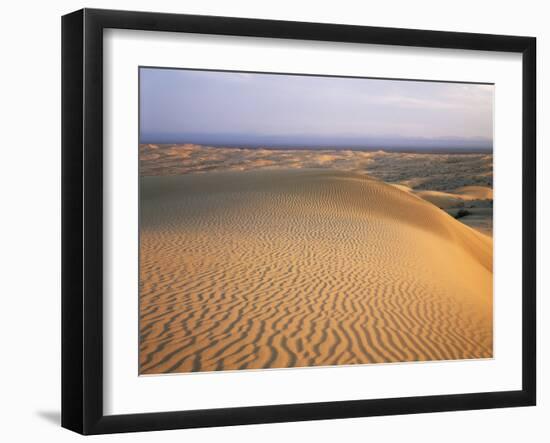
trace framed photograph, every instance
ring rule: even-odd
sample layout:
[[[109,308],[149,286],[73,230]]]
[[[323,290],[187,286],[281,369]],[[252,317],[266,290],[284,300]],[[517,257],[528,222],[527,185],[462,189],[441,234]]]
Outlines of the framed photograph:
[[[93,434],[536,405],[536,397],[536,209],[535,38],[217,17],[83,9],[62,18],[62,426],[83,434]]]

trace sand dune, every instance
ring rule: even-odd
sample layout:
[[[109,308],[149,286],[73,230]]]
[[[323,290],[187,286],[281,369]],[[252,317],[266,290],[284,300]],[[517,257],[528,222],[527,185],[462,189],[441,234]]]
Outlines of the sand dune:
[[[340,171],[364,173],[425,199],[454,216],[462,208],[492,208],[492,154],[470,153],[439,154],[435,153],[368,151],[341,149],[270,149],[203,146],[189,143],[185,144],[140,144],[140,175],[145,176],[181,175],[191,173],[207,173],[215,171],[248,171],[262,169],[332,169]],[[461,222],[487,235],[492,235],[492,211],[475,209],[469,216],[459,218]]]
[[[491,188],[479,186],[470,186],[456,189],[451,192],[431,191],[416,191],[415,194],[443,209],[468,205],[470,207],[490,207],[493,197],[493,192]]]
[[[405,192],[411,193],[443,209],[459,207],[463,207],[468,204],[472,207],[490,207],[493,199],[493,192],[492,188],[484,186],[465,186],[448,192],[429,190],[420,190],[416,191],[406,185],[400,184],[393,184],[391,185]]]
[[[175,176],[141,177],[140,284],[140,374],[410,361],[481,358],[492,357],[492,239],[465,226],[432,204],[412,194],[359,173],[324,169],[261,170],[242,172],[213,172]]]
[[[459,217],[461,222],[486,235],[492,236],[493,224],[493,192],[492,188],[485,186],[464,186],[448,192],[425,190],[415,190],[403,184],[391,184],[395,187],[400,190],[411,194],[431,203],[456,218]]]
[[[452,192],[462,195],[465,198],[469,197],[472,200],[484,200],[482,199],[493,200],[493,191],[491,187],[485,186],[465,186],[457,189]]]
[[[201,172],[231,170],[251,170],[261,168],[279,169],[330,168],[343,171],[366,172],[371,176],[389,183],[405,185],[416,190],[427,190],[448,191],[463,187],[479,186],[492,187],[492,155],[477,153],[448,154],[388,152],[380,150],[318,149],[270,149],[203,146],[189,143],[176,145],[165,145],[143,144],[139,146],[140,156],[140,171],[142,176],[180,175],[192,172]]]

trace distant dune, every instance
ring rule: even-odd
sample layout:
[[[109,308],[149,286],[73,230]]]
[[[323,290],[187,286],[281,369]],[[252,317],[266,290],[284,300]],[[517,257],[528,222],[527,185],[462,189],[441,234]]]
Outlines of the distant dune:
[[[489,207],[492,202],[493,196],[492,188],[479,186],[470,186],[456,189],[452,192],[428,191],[416,191],[415,194],[443,209],[454,208],[467,205],[479,207]]]
[[[456,218],[460,218],[461,222],[473,228],[486,235],[492,236],[493,202],[493,191],[491,187],[483,186],[466,186],[458,188],[450,192],[445,192],[429,190],[422,190],[416,191],[405,185],[395,184],[393,186],[405,192],[408,192],[433,204]]]
[[[492,314],[492,239],[469,228],[432,204],[407,191],[352,171],[295,168],[195,173],[182,175],[141,177],[140,282],[140,374],[415,361],[487,358],[493,357]],[[481,198],[487,190],[465,190]]]

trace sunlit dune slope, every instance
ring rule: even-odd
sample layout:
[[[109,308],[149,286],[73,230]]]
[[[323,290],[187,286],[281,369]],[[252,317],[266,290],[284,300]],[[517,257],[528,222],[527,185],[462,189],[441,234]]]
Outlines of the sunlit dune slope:
[[[396,188],[405,192],[411,193],[443,209],[462,207],[468,204],[474,207],[491,207],[493,196],[493,192],[492,188],[483,186],[467,186],[455,189],[451,192],[446,192],[431,190],[420,190],[416,191],[405,185],[399,184],[391,184]]]
[[[237,172],[214,172],[164,177],[142,177],[141,182],[140,281],[140,370],[142,374],[409,361],[483,358],[492,357],[492,240],[462,224],[427,201],[394,187],[353,172],[296,169]]]
[[[468,197],[473,200],[489,199],[492,200],[493,198],[493,191],[491,187],[483,186],[465,186],[455,190],[454,192],[463,196]]]

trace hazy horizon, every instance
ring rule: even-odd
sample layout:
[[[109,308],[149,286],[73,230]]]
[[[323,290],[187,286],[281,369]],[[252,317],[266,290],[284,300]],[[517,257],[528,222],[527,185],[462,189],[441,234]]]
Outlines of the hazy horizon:
[[[493,143],[493,85],[357,78],[187,70],[156,68],[140,68],[140,143],[190,143],[214,146],[241,147],[352,149],[491,151]]]

